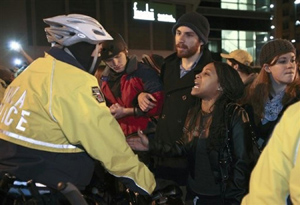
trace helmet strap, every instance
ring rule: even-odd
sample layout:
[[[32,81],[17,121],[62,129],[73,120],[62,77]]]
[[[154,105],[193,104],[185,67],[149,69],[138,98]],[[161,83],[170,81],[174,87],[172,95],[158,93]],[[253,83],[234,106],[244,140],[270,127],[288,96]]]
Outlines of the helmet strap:
[[[95,69],[96,64],[98,61],[99,56],[100,52],[99,54],[100,48],[100,44],[97,44],[93,53],[93,61],[89,70],[87,71],[91,74],[93,74],[93,73]]]
[[[64,47],[63,50],[74,58],[77,59],[75,57],[67,47]]]

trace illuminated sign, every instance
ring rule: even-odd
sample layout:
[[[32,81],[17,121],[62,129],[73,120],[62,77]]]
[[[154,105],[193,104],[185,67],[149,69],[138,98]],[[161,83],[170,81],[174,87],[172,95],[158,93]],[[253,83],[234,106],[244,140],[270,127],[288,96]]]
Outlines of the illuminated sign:
[[[165,22],[170,22],[174,23],[176,22],[175,15],[175,7],[174,5],[170,5],[157,3],[147,3],[138,1],[134,1],[133,4],[133,19],[142,20],[154,21]]]

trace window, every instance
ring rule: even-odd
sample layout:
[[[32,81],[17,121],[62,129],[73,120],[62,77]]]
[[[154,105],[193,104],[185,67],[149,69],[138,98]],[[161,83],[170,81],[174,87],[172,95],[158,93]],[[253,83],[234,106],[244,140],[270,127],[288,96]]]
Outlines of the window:
[[[282,16],[289,16],[289,8],[285,8],[283,9],[282,10]]]
[[[288,30],[289,28],[289,21],[288,20],[284,20],[283,25],[283,30]]]
[[[265,32],[259,32],[261,33],[250,31],[241,31],[227,30],[223,30],[222,33],[222,41],[221,45],[222,49],[222,52],[229,53],[234,50],[238,49],[242,49],[245,50],[250,53],[253,57],[254,61],[256,60],[257,52],[256,50],[262,46],[268,38],[268,34]]]
[[[239,10],[258,11],[269,11],[269,4],[270,4],[269,0],[255,1],[257,0],[221,0],[221,8],[224,9]]]

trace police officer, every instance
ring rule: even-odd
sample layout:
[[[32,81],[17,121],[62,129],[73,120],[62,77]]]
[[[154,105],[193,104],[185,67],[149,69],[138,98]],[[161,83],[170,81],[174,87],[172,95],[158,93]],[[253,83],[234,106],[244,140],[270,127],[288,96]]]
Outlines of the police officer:
[[[7,172],[14,175],[19,179],[25,181],[32,179],[55,189],[59,182],[71,182],[81,190],[90,182],[94,169],[94,160],[99,160],[109,172],[115,176],[122,178],[124,183],[129,186],[131,190],[144,194],[151,194],[156,185],[153,175],[144,164],[140,162],[126,142],[122,130],[106,106],[102,93],[99,89],[97,81],[93,74],[98,61],[102,42],[106,40],[112,40],[112,38],[101,25],[98,21],[88,16],[76,14],[62,15],[44,19],[45,23],[49,25],[45,30],[48,41],[52,46],[45,56],[36,60],[9,85],[0,107],[0,176]]]

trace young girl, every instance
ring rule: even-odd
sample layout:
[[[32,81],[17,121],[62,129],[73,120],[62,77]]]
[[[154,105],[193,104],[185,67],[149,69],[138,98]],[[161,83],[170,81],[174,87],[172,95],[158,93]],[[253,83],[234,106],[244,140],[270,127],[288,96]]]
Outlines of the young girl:
[[[248,112],[252,125],[256,132],[258,143],[262,149],[265,147],[275,126],[280,119],[285,109],[290,105],[300,100],[300,92],[299,79],[297,74],[296,61],[295,55],[296,51],[293,45],[289,41],[282,39],[278,39],[267,42],[262,48],[260,54],[260,60],[261,70],[258,76],[247,90],[246,97],[243,101],[245,108]]]
[[[199,102],[194,108],[190,109],[186,120],[182,139],[173,144],[162,143],[159,139],[154,139],[149,141],[145,135],[139,132],[139,138],[132,138],[127,140],[128,144],[134,149],[139,150],[149,150],[152,154],[168,156],[178,156],[187,155],[189,162],[189,176],[187,180],[187,200],[193,200],[195,204],[239,204],[242,198],[248,191],[248,183],[251,171],[255,163],[256,158],[252,153],[252,136],[247,114],[244,109],[234,102],[243,95],[243,83],[236,70],[224,63],[218,62],[214,62],[206,65],[201,73],[196,75],[195,80],[195,85],[192,89],[191,94],[199,98]]]

